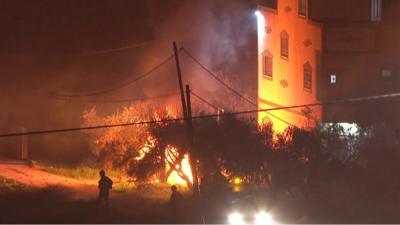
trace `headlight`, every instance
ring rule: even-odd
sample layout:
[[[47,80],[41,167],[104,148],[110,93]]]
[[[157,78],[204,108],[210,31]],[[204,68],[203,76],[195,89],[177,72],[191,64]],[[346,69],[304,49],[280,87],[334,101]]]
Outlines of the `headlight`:
[[[228,220],[229,224],[236,225],[243,225],[245,224],[243,216],[239,213],[235,212],[236,213],[233,213],[228,216]]]
[[[260,212],[256,214],[255,219],[255,224],[258,225],[269,225],[274,224],[274,223],[270,214],[264,212]]]

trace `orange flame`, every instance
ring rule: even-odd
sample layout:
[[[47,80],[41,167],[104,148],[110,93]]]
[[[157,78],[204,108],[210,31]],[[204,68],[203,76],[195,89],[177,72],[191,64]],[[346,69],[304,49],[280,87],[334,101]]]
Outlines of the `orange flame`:
[[[185,154],[181,162],[177,164],[175,169],[169,176],[167,180],[167,183],[171,185],[176,185],[187,186],[186,180],[182,177],[186,177],[192,184],[193,182],[193,178],[190,165],[189,155]],[[166,171],[168,172],[171,168],[170,162],[175,162],[179,157],[179,154],[176,148],[172,146],[167,146],[166,153]]]

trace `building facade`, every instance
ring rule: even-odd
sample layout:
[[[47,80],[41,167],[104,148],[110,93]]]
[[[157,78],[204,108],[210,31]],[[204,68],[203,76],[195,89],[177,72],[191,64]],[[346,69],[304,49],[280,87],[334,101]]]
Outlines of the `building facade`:
[[[264,109],[313,103],[318,101],[317,96],[318,89],[317,84],[317,76],[319,68],[318,60],[320,57],[322,49],[322,26],[308,19],[308,8],[294,0],[282,0],[277,2],[276,9],[272,8],[260,6],[257,13],[258,21],[258,97],[259,107]],[[259,123],[272,122],[276,131],[282,131],[290,125],[303,126],[301,127],[311,126],[321,119],[321,107],[314,107],[312,108],[304,108],[272,111],[259,113]]]
[[[400,92],[400,80],[398,74],[400,63],[400,18],[396,9],[400,9],[400,1],[391,0],[276,0],[276,8],[260,7],[259,26],[259,65],[258,80],[259,104],[261,108],[299,105],[389,94]],[[310,121],[321,122],[368,122],[385,119],[395,119],[400,111],[400,104],[396,104],[391,101],[372,101],[358,104],[332,105],[322,107],[300,108],[293,110],[281,110],[274,112],[279,118],[301,127],[314,126]],[[259,122],[268,120],[278,124],[274,127],[279,131],[287,127],[283,122],[264,113],[259,113]],[[287,53],[281,50],[287,45],[289,46]],[[282,58],[282,53],[290,56]],[[287,35],[289,41],[284,40]],[[272,55],[272,64],[270,60]]]

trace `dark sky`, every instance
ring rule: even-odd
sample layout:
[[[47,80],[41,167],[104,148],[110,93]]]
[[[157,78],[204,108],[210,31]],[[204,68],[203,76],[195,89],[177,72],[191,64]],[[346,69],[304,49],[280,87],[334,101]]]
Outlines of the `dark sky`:
[[[115,0],[111,1],[81,0],[37,0],[33,1],[23,0],[12,0],[10,1],[1,1],[0,6],[0,24],[2,28],[2,33],[1,40],[5,53],[36,53],[40,54],[48,52],[51,53],[62,53],[111,47],[120,44],[144,40],[150,38],[151,32],[151,13],[149,9],[149,3],[140,1],[127,1]]]
[[[59,101],[53,97],[60,94],[83,94],[106,89],[136,77],[153,67],[172,53],[172,41],[176,41],[189,50],[216,73],[220,73],[239,85],[243,92],[247,92],[254,97],[256,84],[256,23],[253,12],[255,8],[254,1],[240,0],[151,0],[145,1],[123,0],[0,0],[0,71],[2,95],[0,97],[0,133],[15,132],[26,126],[29,130],[48,129],[80,126],[82,121],[82,111],[96,105],[99,110],[105,113],[114,112],[124,105],[86,103],[71,101]],[[170,63],[159,71],[152,77],[120,90],[104,95],[78,99],[79,101],[136,98],[160,95],[177,90],[174,64]],[[221,89],[218,85],[190,61],[182,56],[182,66],[185,80],[211,100],[216,98],[212,93]],[[151,42],[146,46],[103,54],[79,54],[131,45]],[[51,136],[37,137],[38,147],[57,145]],[[56,143],[72,143],[68,139],[60,136]]]

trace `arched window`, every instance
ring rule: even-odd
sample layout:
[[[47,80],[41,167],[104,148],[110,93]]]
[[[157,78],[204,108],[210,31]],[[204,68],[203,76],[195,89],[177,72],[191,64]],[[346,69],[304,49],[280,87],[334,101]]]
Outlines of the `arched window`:
[[[298,0],[298,12],[299,16],[307,17],[307,8],[308,4],[307,0]]]
[[[262,54],[262,70],[263,76],[268,77],[266,78],[272,79],[273,77],[273,57],[272,53],[268,50],[265,50]]]
[[[287,32],[286,31],[282,31],[281,34],[281,57],[287,59],[289,58],[289,36]]]
[[[303,67],[303,84],[304,90],[308,91],[312,91],[312,68],[310,63],[308,61]]]

